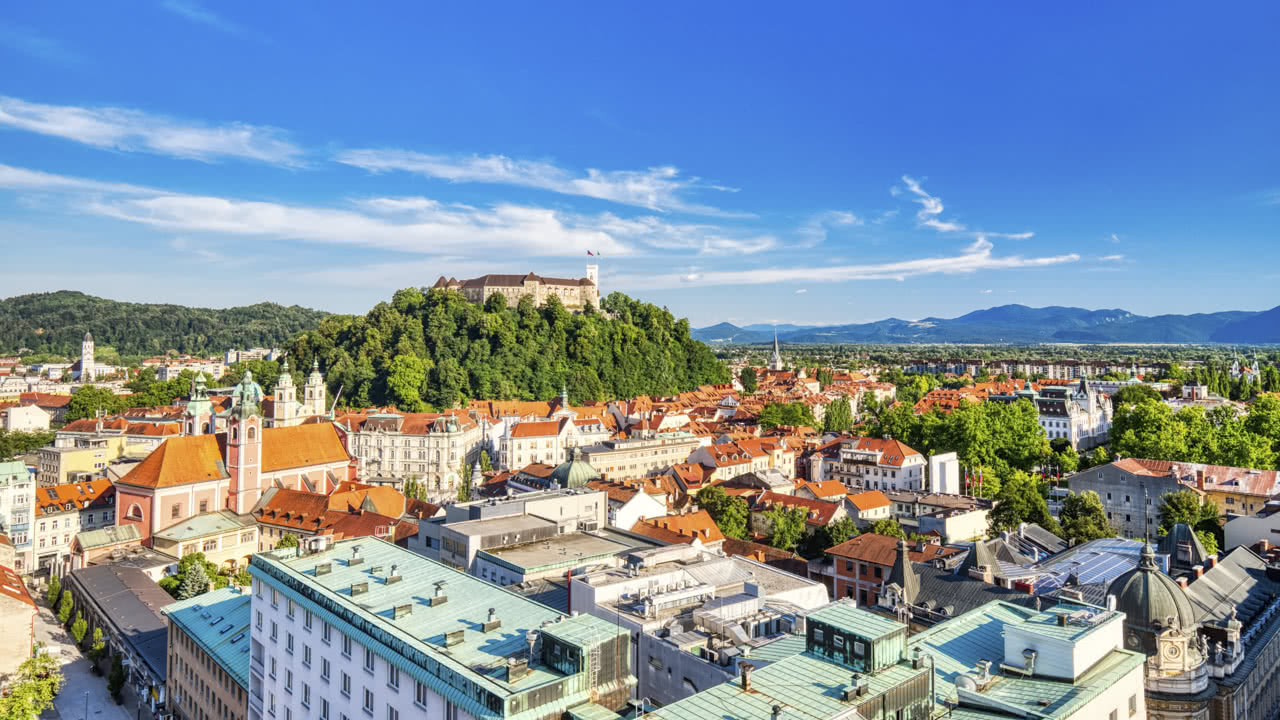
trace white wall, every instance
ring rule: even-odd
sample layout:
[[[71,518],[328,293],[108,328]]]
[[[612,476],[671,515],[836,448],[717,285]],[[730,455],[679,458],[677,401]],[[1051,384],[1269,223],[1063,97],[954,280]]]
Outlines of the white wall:
[[[950,494],[961,494],[963,481],[956,452],[950,452],[931,456],[928,461],[931,492]]]
[[[1267,517],[1243,516],[1232,518],[1224,525],[1224,553],[1238,546],[1250,546],[1262,539],[1272,540],[1274,533],[1280,534],[1280,511]]]
[[[50,425],[50,415],[35,405],[28,406],[16,406],[0,411],[0,427],[9,431],[31,431],[48,430]]]
[[[629,530],[640,520],[658,517],[663,517],[668,514],[666,504],[659,499],[642,492],[638,492],[632,498],[611,514],[610,524],[621,529]]]

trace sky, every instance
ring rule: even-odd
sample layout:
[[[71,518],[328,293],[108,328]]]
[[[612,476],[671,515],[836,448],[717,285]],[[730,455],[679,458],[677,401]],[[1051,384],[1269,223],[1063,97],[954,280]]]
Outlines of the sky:
[[[599,263],[602,293],[619,291],[669,308],[698,327],[718,322],[824,324],[947,316],[1007,303],[1125,309],[1142,315],[1266,309],[1280,303],[1280,98],[1279,3],[1122,3],[1088,6],[1017,3],[378,3],[157,2],[17,3],[0,16],[0,247],[7,265],[0,297],[69,288],[121,300],[223,307],[269,301],[358,314],[402,288],[496,272],[581,277],[588,262]]]

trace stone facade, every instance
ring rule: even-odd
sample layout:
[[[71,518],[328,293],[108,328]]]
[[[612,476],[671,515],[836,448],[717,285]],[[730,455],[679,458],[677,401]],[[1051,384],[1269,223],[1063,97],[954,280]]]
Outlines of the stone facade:
[[[484,304],[492,295],[499,295],[505,298],[508,307],[513,307],[525,296],[529,296],[537,307],[543,306],[550,297],[557,297],[563,306],[571,310],[582,310],[588,305],[598,308],[600,299],[597,265],[587,265],[585,277],[577,279],[539,276],[531,272],[525,275],[512,275],[490,274],[462,281],[441,276],[431,288],[460,291],[471,303]]]

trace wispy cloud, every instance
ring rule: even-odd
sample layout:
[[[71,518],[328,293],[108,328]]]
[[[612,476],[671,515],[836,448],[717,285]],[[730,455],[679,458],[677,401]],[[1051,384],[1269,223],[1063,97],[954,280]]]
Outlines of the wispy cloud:
[[[81,55],[66,47],[56,39],[43,34],[31,27],[18,25],[0,24],[0,44],[14,51],[42,60],[68,66],[81,64],[83,60]]]
[[[876,225],[882,225],[892,220],[899,214],[899,210],[895,209],[891,209],[881,213],[875,218],[870,221]]]
[[[575,173],[548,162],[517,160],[500,155],[477,155],[463,156],[433,155],[395,149],[359,149],[337,153],[335,161],[374,172],[402,171],[459,183],[489,183],[535,188],[563,194],[587,197],[650,209],[655,211],[745,217],[750,214],[728,212],[711,206],[690,202],[683,197],[686,193],[705,189],[734,192],[734,188],[705,184],[698,177],[681,177],[677,168],[669,166],[654,167],[637,171],[628,170],[610,171],[588,169],[585,174]]]
[[[1005,233],[984,231],[975,234],[975,237],[1002,238],[1004,239],[1023,240],[1032,238],[1036,234],[1033,232]]]
[[[1099,261],[1106,262],[1122,262],[1126,259],[1124,254],[1112,254],[1110,255],[1102,256],[1098,258]]]
[[[939,217],[945,208],[940,199],[927,193],[918,181],[904,174],[902,180],[910,192],[915,195],[914,201],[921,205],[916,215],[918,225],[932,228],[940,232],[954,232],[964,230],[965,226],[957,222],[941,220]]]
[[[829,283],[857,280],[903,280],[913,277],[939,274],[952,275],[973,273],[977,271],[1043,267],[1079,261],[1080,257],[1077,253],[1042,257],[1026,257],[1019,255],[997,256],[992,253],[993,247],[989,241],[980,238],[957,255],[858,265],[822,265],[806,267],[768,268],[706,272],[701,275],[699,282],[705,285],[747,285],[804,282],[818,282]],[[679,275],[637,275],[619,276],[616,283],[624,287],[642,287],[652,289],[677,287],[681,281]]]
[[[1111,233],[1109,238],[1112,243],[1118,244],[1121,242],[1121,238],[1115,233]]]
[[[994,291],[991,289],[984,289],[979,292],[982,294],[990,294]]]
[[[808,290],[808,289],[801,288],[803,289],[797,289],[794,294],[805,294],[809,291]]]
[[[225,33],[240,36],[257,36],[246,28],[230,21],[211,11],[193,0],[163,0],[160,7],[194,22],[200,23]]]
[[[802,247],[814,247],[826,241],[830,229],[834,227],[848,227],[864,225],[864,221],[849,211],[826,211],[813,216],[797,230],[802,239]]]
[[[94,147],[130,152],[141,152],[209,162],[227,158],[233,158],[293,167],[302,165],[303,149],[288,140],[284,132],[276,128],[238,123],[210,125],[176,119],[126,108],[65,106],[34,103],[11,97],[0,96],[0,125],[75,141]]]

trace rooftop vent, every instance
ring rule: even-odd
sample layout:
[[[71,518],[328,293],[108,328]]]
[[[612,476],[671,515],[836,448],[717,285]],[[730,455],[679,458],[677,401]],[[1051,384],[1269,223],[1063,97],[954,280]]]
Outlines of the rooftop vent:
[[[332,569],[330,563],[324,563],[318,564],[315,568],[315,575],[319,576],[331,573]]]
[[[430,600],[429,605],[433,607],[444,604],[448,599],[447,595],[444,594],[444,587],[446,583],[444,580],[435,582],[433,596]]]
[[[482,626],[484,632],[487,633],[500,627],[502,622],[498,619],[496,609],[494,608],[489,608],[487,621]]]
[[[460,629],[458,630],[446,633],[444,645],[448,647],[460,644],[465,641],[465,630]]]
[[[348,563],[349,566],[357,565],[363,563],[364,559],[360,555],[360,547],[357,545],[352,547],[352,555]]]
[[[388,584],[392,584],[401,581],[402,577],[398,572],[397,565],[394,564],[390,566],[390,571],[385,582]]]
[[[363,582],[361,583],[352,583],[350,590],[350,594],[354,596],[366,593],[368,592],[368,582]]]
[[[376,566],[372,566],[369,571],[372,574],[377,574],[383,571],[383,567],[380,565]]]
[[[393,619],[399,619],[412,614],[412,604],[396,605],[393,610]]]
[[[507,683],[513,683],[529,674],[529,663],[527,658],[516,658],[508,658],[506,666],[507,670]]]

